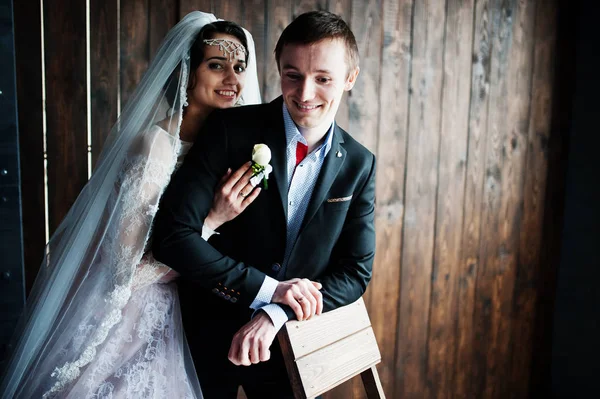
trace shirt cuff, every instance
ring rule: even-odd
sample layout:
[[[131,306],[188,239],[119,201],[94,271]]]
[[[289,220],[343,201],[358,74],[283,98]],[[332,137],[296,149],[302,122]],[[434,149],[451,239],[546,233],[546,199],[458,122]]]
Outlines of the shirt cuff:
[[[217,235],[221,233],[219,233],[213,230],[205,224],[203,224],[202,229],[202,240],[203,238],[206,242],[212,235],[217,234]]]
[[[256,310],[263,307],[271,303],[272,298],[279,282],[279,281],[269,276],[265,275],[265,278],[258,293],[253,301],[249,307]]]
[[[277,304],[269,304],[259,309],[267,313],[274,325],[277,333],[288,320],[288,317],[285,311]]]

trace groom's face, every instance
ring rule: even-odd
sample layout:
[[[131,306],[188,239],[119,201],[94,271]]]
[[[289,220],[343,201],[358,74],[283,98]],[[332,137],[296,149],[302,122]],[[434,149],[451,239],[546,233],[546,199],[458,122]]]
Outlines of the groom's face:
[[[346,49],[343,41],[336,39],[324,39],[310,44],[288,44],[283,47],[280,58],[281,74],[281,85],[283,98],[292,118],[297,125],[306,129],[328,129],[324,124],[329,124],[334,118],[344,91],[351,90],[358,74],[358,69],[349,71],[346,59]]]

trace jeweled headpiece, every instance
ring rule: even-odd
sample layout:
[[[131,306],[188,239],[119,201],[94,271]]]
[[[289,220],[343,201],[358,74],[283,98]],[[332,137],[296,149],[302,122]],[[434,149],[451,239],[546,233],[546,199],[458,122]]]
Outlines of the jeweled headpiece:
[[[220,50],[230,59],[228,60],[232,62],[238,52],[242,52],[245,55],[247,55],[247,52],[245,48],[242,44],[226,39],[203,39],[204,44],[211,46],[219,46]]]

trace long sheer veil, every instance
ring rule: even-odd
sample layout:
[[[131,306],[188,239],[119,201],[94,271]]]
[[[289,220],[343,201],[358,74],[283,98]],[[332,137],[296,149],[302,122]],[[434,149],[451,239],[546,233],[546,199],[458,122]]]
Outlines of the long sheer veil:
[[[213,15],[195,11],[189,14],[169,31],[150,66],[110,133],[97,164],[97,168],[47,245],[46,255],[13,338],[13,351],[6,367],[0,388],[2,398],[41,397],[44,392],[59,392],[64,385],[74,380],[96,356],[96,349],[104,343],[108,334],[121,321],[121,312],[131,296],[133,276],[146,248],[151,225],[162,190],[143,207],[133,210],[127,205],[146,191],[130,192],[124,181],[135,176],[130,169],[132,153],[142,157],[158,150],[179,151],[179,129],[186,100],[190,48],[201,28],[216,19]],[[261,103],[256,70],[256,59],[252,37],[246,32],[250,52],[243,98],[244,104]],[[160,147],[152,136],[153,128],[160,120],[172,138],[172,146]],[[195,374],[187,346],[185,364],[191,376]],[[199,387],[193,387],[194,392],[199,392]]]

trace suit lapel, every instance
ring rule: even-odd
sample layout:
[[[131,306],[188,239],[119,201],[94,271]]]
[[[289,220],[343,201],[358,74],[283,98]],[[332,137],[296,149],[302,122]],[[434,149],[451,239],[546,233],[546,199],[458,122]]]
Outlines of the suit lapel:
[[[344,141],[337,123],[334,128],[334,134],[332,140],[331,147],[325,159],[315,185],[315,187],[305,214],[304,219],[299,234],[300,235],[306,226],[312,219],[321,205],[325,200],[328,193],[340,170],[346,159],[346,151],[342,145]]]
[[[287,176],[286,153],[286,148],[285,129],[283,120],[282,105],[282,96],[269,103],[273,108],[269,114],[275,116],[269,121],[268,128],[264,135],[265,142],[271,150],[272,155],[271,164],[273,171],[270,176],[269,183],[273,178],[283,206],[284,214],[284,220],[287,220]],[[273,189],[271,184],[268,189]]]

